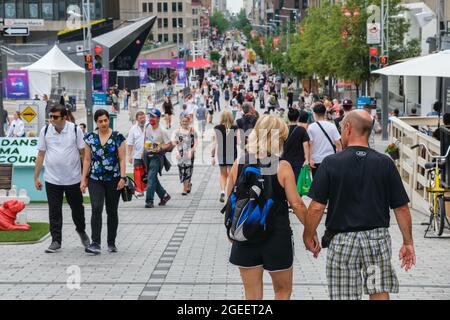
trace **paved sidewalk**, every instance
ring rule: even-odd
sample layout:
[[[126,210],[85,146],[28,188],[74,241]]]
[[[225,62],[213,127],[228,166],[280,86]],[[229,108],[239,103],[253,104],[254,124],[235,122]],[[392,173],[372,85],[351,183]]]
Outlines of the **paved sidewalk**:
[[[217,166],[199,164],[194,169],[192,193],[188,196],[182,196],[176,165],[160,179],[173,198],[165,207],[144,210],[144,200],[140,199],[127,203],[120,202],[117,245],[119,250],[118,254],[108,254],[104,248],[100,256],[89,256],[85,254],[72,223],[68,206],[64,205],[63,250],[56,254],[45,254],[44,250],[50,243],[50,239],[34,245],[0,245],[0,299],[176,299],[242,299],[243,291],[238,269],[228,262],[230,244],[226,237],[222,216],[219,212],[222,206],[219,200],[219,170]],[[397,254],[401,244],[401,236],[393,215],[391,231],[393,242],[393,259],[400,282],[400,293],[391,297],[395,299],[450,299],[450,239],[423,239],[424,226],[420,224],[428,220],[424,214],[413,211],[413,228],[417,253],[417,266],[407,273],[401,270]],[[325,270],[326,249],[316,261],[304,248],[302,241],[303,228],[291,214],[292,227],[294,231],[295,249],[293,299],[328,299]],[[47,205],[29,205],[25,210],[30,221],[48,221]],[[269,275],[265,274],[265,299],[273,299],[273,294]],[[129,125],[119,115],[119,130],[126,132]],[[90,205],[86,205],[87,229],[90,235]],[[203,149],[209,161],[209,135]],[[106,243],[106,219],[104,217],[103,242]],[[80,289],[72,284],[79,279]],[[377,145],[381,150],[385,145],[380,141]],[[318,233],[323,234],[323,222]],[[78,267],[81,272],[78,277],[75,271]]]
[[[220,210],[217,167],[201,166],[195,168],[192,195],[181,197],[177,174],[173,171],[163,176],[162,181],[173,197],[165,208],[145,209],[143,199],[120,205],[120,222],[117,243],[120,253],[110,254],[105,251],[99,256],[89,256],[85,254],[74,229],[68,208],[64,209],[63,250],[56,254],[45,254],[44,250],[50,244],[50,239],[35,245],[0,246],[1,261],[0,266],[0,299],[240,299],[243,295],[238,269],[228,263],[230,244],[226,237]],[[423,239],[424,226],[419,225],[427,219],[424,215],[413,211],[414,230],[417,254],[417,266],[408,273],[401,270],[397,256],[401,241],[401,236],[394,221],[391,230],[393,241],[394,262],[401,284],[400,294],[393,295],[392,299],[450,299],[450,283],[448,262],[450,258],[449,239]],[[325,250],[316,261],[304,248],[301,238],[303,228],[291,215],[295,244],[294,281],[293,299],[328,299],[325,272]],[[46,205],[29,205],[26,210],[31,221],[48,221]],[[71,289],[66,285],[70,275],[66,272],[70,266],[80,266],[81,289]],[[273,295],[269,276],[265,275],[265,297],[271,299]],[[106,225],[103,231],[103,243],[106,243]],[[91,213],[90,206],[86,205],[88,220]],[[321,224],[320,233],[324,230]]]

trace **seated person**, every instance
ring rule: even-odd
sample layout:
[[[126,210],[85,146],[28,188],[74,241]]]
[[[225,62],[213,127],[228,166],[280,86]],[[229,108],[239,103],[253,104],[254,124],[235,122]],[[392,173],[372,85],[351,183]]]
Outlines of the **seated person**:
[[[446,126],[450,126],[450,113],[445,113],[443,116],[443,126],[448,127]],[[433,133],[433,137],[436,139],[440,141],[440,134],[442,126],[440,128],[436,129]]]

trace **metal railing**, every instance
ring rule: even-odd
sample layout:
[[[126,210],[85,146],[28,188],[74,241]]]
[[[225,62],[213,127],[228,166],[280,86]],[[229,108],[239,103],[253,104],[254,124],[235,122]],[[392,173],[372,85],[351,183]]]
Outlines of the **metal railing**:
[[[389,127],[389,142],[398,144],[400,157],[396,162],[401,176],[411,201],[410,206],[428,212],[428,200],[430,194],[425,191],[428,185],[427,172],[425,169],[425,163],[432,161],[431,157],[422,150],[416,149],[411,151],[411,146],[422,143],[425,144],[433,155],[440,155],[440,142],[429,135],[416,129],[418,127],[420,129],[424,127],[431,130],[437,128],[438,121],[438,117],[403,117],[401,118],[391,117]]]

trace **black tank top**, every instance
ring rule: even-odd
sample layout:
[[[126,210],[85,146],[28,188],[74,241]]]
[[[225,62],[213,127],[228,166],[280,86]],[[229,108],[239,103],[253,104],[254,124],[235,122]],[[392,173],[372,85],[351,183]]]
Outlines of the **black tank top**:
[[[292,231],[290,225],[288,204],[286,194],[284,189],[279,182],[278,177],[278,167],[280,158],[276,157],[269,165],[261,165],[265,168],[270,168],[270,165],[277,166],[276,174],[270,175],[263,175],[267,179],[271,179],[271,184],[275,190],[272,190],[273,194],[274,205],[277,209],[274,215],[275,222],[273,226],[273,234],[283,234],[287,233],[292,234]],[[247,155],[240,158],[240,163],[238,167],[238,178],[243,169],[244,165],[249,164],[256,164],[255,158]],[[264,163],[264,164],[268,162],[268,159],[259,159],[259,162]],[[249,156],[251,160],[252,159],[250,163]]]

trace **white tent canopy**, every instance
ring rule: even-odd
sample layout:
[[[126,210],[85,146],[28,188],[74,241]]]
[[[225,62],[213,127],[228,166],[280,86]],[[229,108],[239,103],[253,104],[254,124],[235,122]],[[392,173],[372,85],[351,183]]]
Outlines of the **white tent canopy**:
[[[55,45],[51,50],[38,61],[31,65],[23,68],[25,70],[29,70],[29,78],[30,92],[31,96],[38,95],[42,96],[44,94],[50,95],[52,87],[52,76],[57,75],[59,78],[59,83],[61,87],[65,87],[68,94],[73,94],[81,90],[85,90],[85,70],[71,60]]]
[[[410,76],[433,77],[450,77],[450,49],[436,53],[410,59],[404,62],[398,63],[372,72],[371,73],[389,76]]]
[[[39,60],[33,64],[29,66],[22,68],[29,71],[35,71],[52,73],[71,72],[76,72],[83,73],[85,70],[76,64],[71,60],[55,45],[50,51]]]

